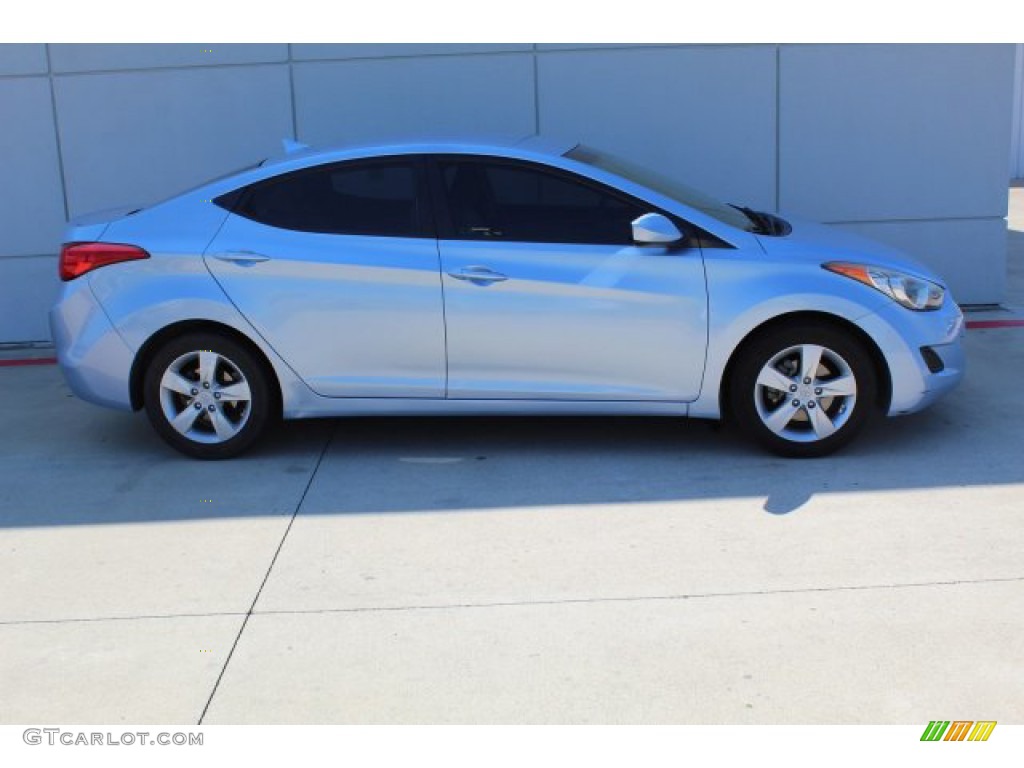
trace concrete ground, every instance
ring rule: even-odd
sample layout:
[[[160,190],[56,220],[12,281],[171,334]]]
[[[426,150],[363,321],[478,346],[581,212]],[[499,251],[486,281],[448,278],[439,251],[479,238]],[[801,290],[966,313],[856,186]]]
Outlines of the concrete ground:
[[[926,413],[879,423],[840,456],[801,462],[773,458],[707,423],[633,419],[420,419],[295,422],[280,427],[250,455],[229,463],[190,462],[162,445],[143,418],[91,407],[72,398],[53,365],[0,369],[0,723],[926,723],[934,718],[1024,721],[1024,525],[1024,392],[1024,327],[968,331],[969,378],[955,394]],[[1012,298],[1024,283],[1019,230],[1011,258]]]

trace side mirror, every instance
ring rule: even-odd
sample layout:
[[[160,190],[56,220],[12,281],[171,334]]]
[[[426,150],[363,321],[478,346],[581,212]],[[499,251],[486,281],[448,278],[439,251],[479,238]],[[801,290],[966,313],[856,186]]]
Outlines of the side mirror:
[[[674,223],[665,216],[657,213],[648,213],[639,217],[632,222],[632,232],[634,241],[639,244],[656,244],[665,245],[677,243],[683,240],[683,235]]]

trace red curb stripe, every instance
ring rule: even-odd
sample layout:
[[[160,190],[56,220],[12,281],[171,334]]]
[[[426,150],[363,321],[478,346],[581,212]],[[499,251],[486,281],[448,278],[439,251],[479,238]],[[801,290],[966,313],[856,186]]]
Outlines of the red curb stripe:
[[[1024,327],[1024,319],[1013,319],[1011,320],[984,320],[968,321],[966,325],[968,329],[1006,328],[1009,327]]]
[[[22,359],[6,360],[0,360],[0,367],[31,366],[52,365],[57,363],[57,358],[49,358]]]

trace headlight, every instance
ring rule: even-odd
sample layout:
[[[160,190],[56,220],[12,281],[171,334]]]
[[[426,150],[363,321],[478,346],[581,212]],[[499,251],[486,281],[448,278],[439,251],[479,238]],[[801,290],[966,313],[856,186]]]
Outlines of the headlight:
[[[870,265],[844,262],[830,262],[822,265],[826,270],[854,279],[884,293],[901,305],[909,309],[922,311],[939,309],[943,303],[945,291],[942,287],[930,281],[894,270]]]

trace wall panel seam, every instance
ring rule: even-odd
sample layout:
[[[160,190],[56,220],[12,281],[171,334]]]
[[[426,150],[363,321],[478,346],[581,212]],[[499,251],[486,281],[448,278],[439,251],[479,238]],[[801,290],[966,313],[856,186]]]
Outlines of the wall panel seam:
[[[291,115],[292,135],[293,140],[299,141],[299,135],[298,131],[296,101],[294,75],[294,65],[292,53],[293,45],[289,42],[287,46],[288,56],[288,64],[289,86]]]
[[[22,73],[0,74],[0,81],[16,79],[25,79],[40,78],[40,79],[48,77],[48,72],[38,72],[36,73]]]
[[[48,82],[51,106],[51,117],[55,143],[65,223],[70,218],[67,183],[63,154],[59,119],[50,51],[50,44],[46,43],[44,47],[46,57]]]
[[[775,45],[775,101],[774,105],[775,113],[774,117],[775,141],[775,174],[774,203],[776,212],[781,211],[781,45]]]
[[[1017,44],[1015,48],[1015,62],[1013,84],[1014,88],[1011,133],[1011,178],[1024,178],[1024,44]]]
[[[528,49],[508,49],[497,51],[468,51],[368,56],[297,58],[290,53],[285,59],[244,62],[221,62],[205,64],[180,64],[157,66],[130,66],[94,69],[68,70],[54,70],[51,74],[62,77],[71,77],[107,74],[203,70],[223,68],[241,68],[259,66],[269,66],[291,63],[298,65],[325,63],[410,60],[432,58],[475,57],[500,57],[528,55],[535,52]],[[0,78],[19,77],[44,77],[47,73],[0,75]],[[661,48],[672,47],[683,47],[679,46],[648,46]],[[603,50],[626,50],[623,48],[608,48]],[[540,54],[547,51],[535,51]]]
[[[872,219],[820,220],[822,224],[833,225],[872,224],[899,224],[957,222],[1004,221],[1005,217],[1001,215],[983,215],[979,216],[949,216]]]
[[[682,50],[705,49],[729,49],[763,47],[766,43],[734,43],[730,44],[706,43],[670,43],[666,44],[628,44],[604,46],[597,48],[559,48],[551,49],[537,48],[537,53],[543,55],[576,54],[574,53],[595,54],[607,52],[635,50]]]
[[[270,61],[234,63],[227,62],[219,63],[188,65],[176,65],[160,67],[121,67],[117,68],[69,71],[54,71],[50,74],[54,77],[69,78],[103,75],[153,73],[199,71],[222,69],[241,69],[255,67],[266,67],[281,66],[288,63],[286,60]]]
[[[539,93],[539,61],[537,48],[537,44],[533,43],[532,62],[533,85],[534,95],[534,108],[535,116],[534,125],[535,133],[539,135],[541,130],[540,100]]]

